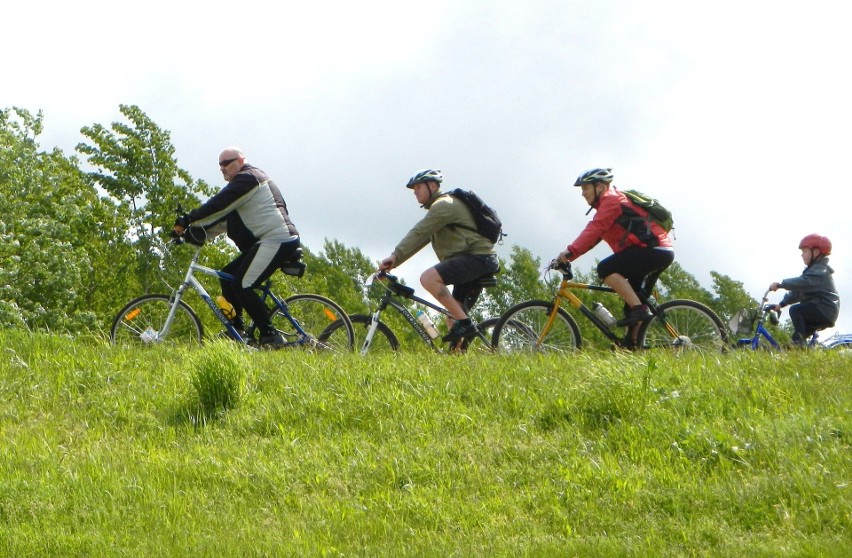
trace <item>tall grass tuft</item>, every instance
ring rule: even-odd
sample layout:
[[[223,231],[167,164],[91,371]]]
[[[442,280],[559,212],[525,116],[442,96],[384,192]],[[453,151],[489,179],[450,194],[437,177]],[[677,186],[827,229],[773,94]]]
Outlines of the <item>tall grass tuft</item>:
[[[247,365],[244,355],[233,342],[220,341],[206,345],[206,350],[193,354],[191,363],[192,375],[191,382],[197,396],[198,410],[198,419],[203,423],[237,406],[240,401],[244,385],[244,371]]]

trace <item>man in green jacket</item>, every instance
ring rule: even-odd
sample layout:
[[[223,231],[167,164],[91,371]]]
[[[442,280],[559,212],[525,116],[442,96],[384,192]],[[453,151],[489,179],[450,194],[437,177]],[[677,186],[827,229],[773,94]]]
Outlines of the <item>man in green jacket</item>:
[[[404,237],[389,256],[382,260],[379,271],[388,271],[402,264],[430,242],[439,260],[438,264],[424,271],[420,278],[422,286],[441,304],[449,311],[453,318],[449,333],[441,339],[445,342],[453,344],[477,335],[478,330],[467,315],[481,292],[472,285],[480,277],[495,274],[499,269],[499,263],[492,242],[476,232],[476,225],[470,211],[464,203],[440,190],[443,177],[440,170],[428,169],[418,172],[407,182],[407,188],[413,190],[418,203],[427,210],[427,214]],[[447,285],[455,285],[452,294]]]

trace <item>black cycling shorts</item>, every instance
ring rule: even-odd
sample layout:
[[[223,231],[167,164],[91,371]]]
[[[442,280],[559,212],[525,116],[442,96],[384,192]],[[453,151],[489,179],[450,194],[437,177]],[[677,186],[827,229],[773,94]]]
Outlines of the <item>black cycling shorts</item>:
[[[469,311],[476,303],[483,289],[474,285],[475,281],[484,276],[496,274],[499,270],[499,260],[495,254],[480,255],[462,254],[445,260],[434,267],[445,284],[454,285],[452,296],[460,302],[465,312]]]
[[[444,283],[448,285],[456,285],[471,282],[483,276],[494,274],[499,270],[499,263],[496,254],[479,255],[469,254],[461,254],[447,259],[434,266]]]
[[[673,250],[654,248],[645,248],[635,247],[613,254],[600,262],[596,270],[601,280],[614,273],[624,276],[635,289],[641,284],[643,279],[652,273],[659,272],[666,269],[674,261],[674,254]]]

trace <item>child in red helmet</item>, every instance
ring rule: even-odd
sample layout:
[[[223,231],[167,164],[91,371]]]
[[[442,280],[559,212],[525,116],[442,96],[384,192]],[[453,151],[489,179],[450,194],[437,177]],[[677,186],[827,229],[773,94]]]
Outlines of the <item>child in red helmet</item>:
[[[831,251],[831,243],[828,238],[817,234],[810,234],[803,238],[799,245],[806,268],[801,276],[771,283],[768,290],[775,291],[781,288],[789,291],[778,304],[774,305],[774,309],[778,310],[791,304],[789,314],[794,328],[793,343],[803,347],[814,332],[834,326],[839,314],[840,300],[833,279],[833,270],[828,264]]]

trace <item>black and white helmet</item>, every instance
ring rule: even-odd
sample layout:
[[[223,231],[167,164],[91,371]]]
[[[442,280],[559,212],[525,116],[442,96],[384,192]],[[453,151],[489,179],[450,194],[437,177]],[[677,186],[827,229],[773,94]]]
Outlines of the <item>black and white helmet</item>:
[[[444,180],[441,171],[436,169],[424,169],[419,171],[413,176],[409,180],[406,187],[410,189],[414,187],[416,184],[429,181],[433,181],[440,184]]]
[[[589,184],[597,182],[602,182],[611,183],[614,177],[611,168],[595,168],[587,171],[578,177],[574,185],[575,186],[581,186],[584,184]]]

